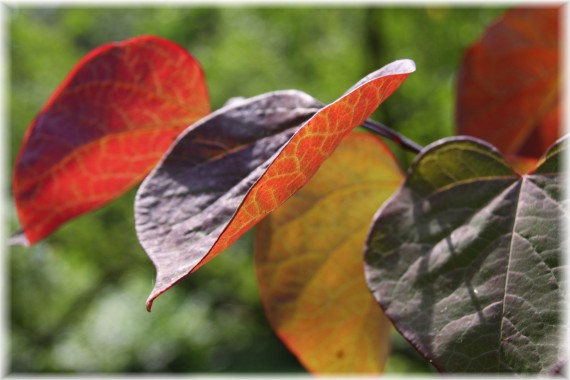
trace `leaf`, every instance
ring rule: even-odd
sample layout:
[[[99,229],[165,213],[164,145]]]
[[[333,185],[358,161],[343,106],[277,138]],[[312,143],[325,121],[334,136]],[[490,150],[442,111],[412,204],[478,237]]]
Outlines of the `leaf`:
[[[506,12],[502,18],[488,28],[480,40],[471,46],[467,51],[459,73],[456,112],[458,134],[474,136],[485,140],[494,145],[507,155],[518,155],[537,159],[559,137],[560,113],[560,27],[561,7],[557,5],[548,7],[516,8]]]
[[[365,257],[367,282],[375,297],[400,332],[440,371],[461,372],[529,372],[550,373],[560,367],[562,360],[562,310],[563,306],[562,221],[566,217],[567,199],[563,197],[563,181],[559,162],[567,146],[567,140],[556,144],[533,174],[520,176],[514,173],[496,149],[480,141],[465,137],[439,140],[427,148],[416,158],[401,189],[383,206],[375,217],[367,243]]]
[[[520,156],[521,155],[512,154],[510,155],[504,155],[505,160],[509,163],[514,171],[519,174],[525,174],[531,172],[536,167],[538,159],[536,158]]]
[[[255,261],[260,291],[267,315],[273,328],[289,348],[310,371],[316,373],[381,373],[390,351],[390,323],[376,303],[365,283],[362,262],[362,250],[371,219],[378,205],[382,203],[395,191],[402,181],[402,174],[389,148],[373,135],[352,132],[339,146],[306,186],[256,227]]]
[[[158,37],[144,36],[117,43],[106,44],[90,52],[72,70],[28,128],[15,165],[13,191],[20,220],[28,245],[44,238],[68,220],[105,204],[127,191],[149,172],[181,131],[196,120],[209,113],[209,101],[201,67],[197,61],[178,45]]]
[[[166,157],[141,185],[135,201],[135,219],[139,240],[157,269],[157,279],[146,306],[149,311],[154,299],[173,285],[220,253],[264,217],[283,203],[305,184],[351,130],[362,123],[405,79],[416,68],[411,60],[403,60],[394,62],[377,71],[371,79],[319,111],[320,103],[300,92],[271,93],[223,108],[211,117],[200,122],[181,138]]]

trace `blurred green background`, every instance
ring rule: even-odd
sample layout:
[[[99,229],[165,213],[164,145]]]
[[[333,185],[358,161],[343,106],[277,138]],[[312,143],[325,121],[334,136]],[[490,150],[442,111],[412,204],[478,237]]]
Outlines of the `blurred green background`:
[[[26,127],[81,56],[101,44],[148,33],[171,39],[186,48],[202,63],[210,90],[212,109],[220,108],[230,96],[253,96],[272,90],[298,88],[327,103],[335,99],[366,74],[394,60],[411,57],[418,69],[373,117],[423,145],[453,134],[454,87],[457,70],[465,48],[478,38],[488,24],[503,12],[504,8],[450,8],[444,7],[386,8],[374,7],[223,7],[150,7],[112,8],[11,6],[7,13],[9,164],[11,169]],[[154,281],[154,268],[135,238],[133,215],[134,190],[103,208],[69,223],[46,240],[30,248],[8,247],[9,295],[9,371],[14,373],[53,372],[305,372],[272,331],[261,307],[252,261],[252,237],[250,232],[228,251],[159,298],[150,314],[145,311],[145,301]],[[387,367],[387,373],[432,372],[431,367],[395,332],[393,353]],[[13,204],[9,200],[10,234],[19,228]],[[404,168],[414,156],[395,148]]]

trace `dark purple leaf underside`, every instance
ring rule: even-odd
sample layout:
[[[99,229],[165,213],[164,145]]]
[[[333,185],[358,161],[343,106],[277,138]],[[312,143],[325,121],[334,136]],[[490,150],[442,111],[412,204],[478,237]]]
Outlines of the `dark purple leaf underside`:
[[[141,243],[157,268],[157,280],[146,305],[150,311],[153,300],[183,278],[222,252],[259,221],[282,204],[307,183],[321,165],[352,130],[363,123],[404,81],[415,68],[413,61],[400,59],[376,71],[356,88],[325,107],[309,96],[298,91],[278,92],[231,104],[192,126],[186,134],[180,137],[159,165],[143,183],[136,197],[135,210],[137,232]]]
[[[262,95],[246,100],[235,101],[192,126],[180,137],[159,165],[142,184],[137,194],[135,204],[136,229],[140,241],[158,270],[157,279],[166,284],[184,277],[201,261],[222,233],[249,190],[267,168],[272,158],[304,122],[323,106],[310,96],[298,91],[280,91]]]

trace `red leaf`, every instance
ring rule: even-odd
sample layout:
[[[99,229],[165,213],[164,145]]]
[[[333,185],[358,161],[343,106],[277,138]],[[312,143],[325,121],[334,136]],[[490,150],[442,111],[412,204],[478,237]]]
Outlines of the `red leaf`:
[[[209,113],[209,101],[202,70],[198,62],[181,47],[167,40],[151,36],[144,36],[117,43],[106,44],[92,51],[79,62],[51,97],[27,130],[15,166],[13,188],[18,214],[29,245],[47,236],[67,220],[106,204],[126,191],[141,180],[154,166],[178,134],[191,123]]]
[[[456,115],[459,134],[470,135],[489,141],[507,155],[518,155],[537,158],[559,138],[560,102],[559,54],[560,35],[560,6],[545,8],[518,8],[506,12],[502,18],[488,28],[480,40],[468,49],[459,75],[458,86],[458,97]]]
[[[158,167],[140,186],[135,205],[135,216],[139,240],[157,268],[157,280],[147,303],[149,311],[155,298],[186,276],[216,256],[237,240],[240,236],[284,202],[306,183],[352,129],[363,123],[392,92],[396,90],[416,67],[411,60],[396,61],[376,72],[336,101],[323,108],[304,122],[298,117],[289,121],[293,116],[289,100],[283,105],[270,99],[279,95],[268,94],[247,101],[240,105],[220,110],[181,137]],[[303,100],[303,108],[314,107],[314,101],[306,100],[307,96],[295,95],[293,99]],[[227,133],[247,134],[248,138],[238,142]],[[269,97],[271,106],[256,106],[256,102],[266,102]],[[234,123],[240,132],[227,128]]]

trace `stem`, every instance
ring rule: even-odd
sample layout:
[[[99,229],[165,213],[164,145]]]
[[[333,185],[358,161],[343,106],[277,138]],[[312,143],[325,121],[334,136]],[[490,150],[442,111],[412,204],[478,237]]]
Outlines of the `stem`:
[[[399,134],[393,130],[386,126],[380,123],[370,119],[367,119],[362,125],[363,127],[368,129],[384,137],[389,139],[403,148],[414,153],[419,153],[423,148],[423,147],[411,140]]]

